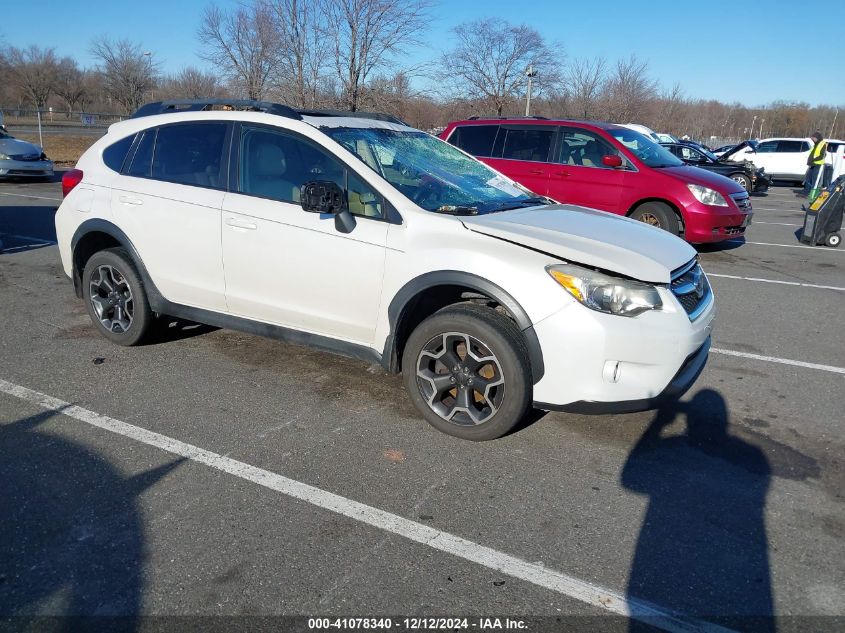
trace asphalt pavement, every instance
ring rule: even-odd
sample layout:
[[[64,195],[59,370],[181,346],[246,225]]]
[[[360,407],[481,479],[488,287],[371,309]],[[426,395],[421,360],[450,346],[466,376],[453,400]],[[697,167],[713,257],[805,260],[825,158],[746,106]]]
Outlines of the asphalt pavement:
[[[0,183],[0,568],[0,616],[65,615],[123,616],[124,629],[143,628],[148,616],[393,616],[470,616],[469,628],[491,630],[480,617],[524,619],[531,629],[628,630],[627,620],[610,616],[629,613],[667,630],[716,630],[713,623],[738,630],[832,630],[845,628],[845,489],[843,392],[845,368],[842,320],[845,308],[845,250],[803,246],[796,237],[803,217],[795,190],[781,185],[754,199],[755,217],[745,239],[699,250],[719,303],[711,356],[700,379],[682,400],[659,411],[617,416],[538,415],[520,431],[498,441],[469,444],[435,432],[414,412],[399,379],[372,365],[236,332],[175,322],[151,344],[133,348],[114,347],[96,333],[60,266],[52,218],[62,194],[55,183]]]

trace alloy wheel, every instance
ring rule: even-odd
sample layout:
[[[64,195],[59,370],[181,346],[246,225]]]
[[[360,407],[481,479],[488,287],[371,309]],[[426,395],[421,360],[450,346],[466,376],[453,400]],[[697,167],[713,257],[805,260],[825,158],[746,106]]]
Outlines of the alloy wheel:
[[[90,300],[96,315],[103,327],[108,331],[120,334],[128,331],[132,324],[133,318],[134,304],[132,290],[123,274],[113,266],[104,264],[97,267],[91,276],[90,283]]]
[[[501,407],[505,392],[504,376],[500,362],[492,351],[480,340],[467,334],[456,332],[447,332],[431,338],[419,353],[416,366],[417,386],[428,405],[438,416],[451,423],[463,426],[479,425],[491,419]]]
[[[640,221],[645,223],[659,228],[661,225],[660,221],[654,214],[647,212],[640,214]]]

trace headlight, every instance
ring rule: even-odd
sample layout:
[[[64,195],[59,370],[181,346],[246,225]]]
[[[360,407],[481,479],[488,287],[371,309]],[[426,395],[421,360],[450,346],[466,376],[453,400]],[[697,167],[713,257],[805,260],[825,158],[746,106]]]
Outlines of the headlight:
[[[556,281],[584,306],[597,311],[616,315],[632,317],[649,310],[659,310],[663,305],[656,287],[652,285],[611,276],[578,266],[568,264],[547,266],[546,270],[551,276]]]
[[[727,207],[728,205],[724,197],[718,192],[712,189],[698,185],[692,184],[688,184],[687,187],[697,200],[703,204],[714,206],[723,206]]]
[[[9,156],[5,154],[1,153],[0,154],[0,160],[5,160],[9,159]]]

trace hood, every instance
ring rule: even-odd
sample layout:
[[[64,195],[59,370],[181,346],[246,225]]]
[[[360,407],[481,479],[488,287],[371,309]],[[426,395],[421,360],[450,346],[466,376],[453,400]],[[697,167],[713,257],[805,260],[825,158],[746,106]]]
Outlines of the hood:
[[[736,182],[725,176],[693,166],[684,165],[684,166],[671,167],[656,169],[660,172],[675,177],[684,182],[703,186],[714,189],[722,193],[732,194],[739,193],[745,193],[744,188]]]
[[[739,144],[729,149],[723,153],[721,157],[724,159],[730,159],[731,156],[733,156],[742,150],[751,146],[751,150],[755,148],[746,141]]]
[[[42,148],[32,143],[12,138],[0,139],[0,153],[1,153],[11,156],[15,156],[36,154],[40,156],[42,152]]]
[[[569,205],[551,205],[459,218],[469,230],[505,240],[551,254],[573,263],[591,266],[652,283],[669,283],[672,272],[696,256],[696,252],[689,244],[665,231],[628,218],[597,210]]]

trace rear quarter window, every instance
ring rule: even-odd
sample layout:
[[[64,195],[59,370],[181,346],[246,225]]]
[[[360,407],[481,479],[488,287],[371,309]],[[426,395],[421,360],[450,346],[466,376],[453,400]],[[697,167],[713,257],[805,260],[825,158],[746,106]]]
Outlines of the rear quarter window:
[[[128,152],[136,135],[132,135],[116,142],[110,145],[104,149],[102,154],[104,163],[107,167],[116,172],[121,172]]]
[[[449,143],[475,156],[489,157],[493,155],[493,148],[499,126],[495,125],[468,125],[457,127],[449,138]]]

